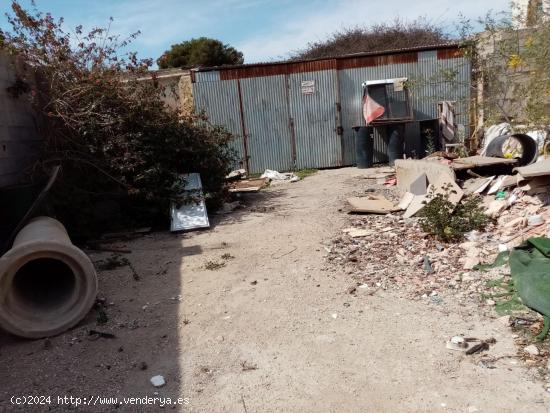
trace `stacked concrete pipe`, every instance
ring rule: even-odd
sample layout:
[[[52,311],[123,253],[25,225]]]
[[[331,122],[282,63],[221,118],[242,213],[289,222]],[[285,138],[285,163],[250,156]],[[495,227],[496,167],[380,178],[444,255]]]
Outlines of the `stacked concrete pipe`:
[[[72,327],[84,318],[94,304],[97,292],[97,277],[94,267],[87,255],[73,245],[63,225],[57,220],[47,217],[38,217],[29,222],[16,236],[12,249],[0,258],[0,327],[15,335],[30,338],[38,338],[56,335]]]

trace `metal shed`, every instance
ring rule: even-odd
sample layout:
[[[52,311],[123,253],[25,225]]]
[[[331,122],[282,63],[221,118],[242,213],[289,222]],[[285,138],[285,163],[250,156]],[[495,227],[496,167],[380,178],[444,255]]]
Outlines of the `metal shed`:
[[[421,152],[420,122],[437,118],[437,102],[443,100],[454,101],[458,124],[462,124],[468,134],[471,70],[469,61],[457,44],[440,45],[351,55],[328,59],[254,64],[195,69],[192,73],[194,103],[196,111],[204,111],[212,123],[224,126],[237,137],[234,143],[241,165],[251,173],[262,172],[265,168],[283,171],[306,168],[323,168],[353,165],[355,158],[353,126],[365,125],[361,113],[362,83],[369,80],[407,77],[415,120],[406,126],[406,151],[409,155]],[[382,128],[375,128],[375,162],[386,162],[387,139]]]

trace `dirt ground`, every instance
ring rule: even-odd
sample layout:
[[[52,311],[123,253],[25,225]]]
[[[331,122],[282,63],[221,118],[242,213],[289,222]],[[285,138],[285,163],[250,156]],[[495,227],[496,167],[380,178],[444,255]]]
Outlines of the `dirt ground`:
[[[78,411],[101,412],[132,412],[166,410],[201,412],[550,412],[550,395],[534,377],[534,373],[514,357],[516,353],[511,331],[496,320],[479,315],[476,308],[464,308],[447,296],[440,304],[406,299],[403,292],[391,290],[351,295],[346,292],[352,283],[348,274],[325,271],[325,243],[345,226],[348,216],[342,210],[346,196],[361,186],[360,169],[324,170],[297,183],[276,186],[244,198],[247,209],[212,218],[212,229],[179,235],[157,233],[113,246],[131,249],[127,257],[141,278],[135,281],[128,266],[99,273],[100,296],[105,299],[108,322],[97,326],[95,310],[76,329],[49,340],[25,341],[0,333],[0,411],[17,411],[10,401],[13,395],[50,395],[54,398],[49,406],[25,406],[21,411],[65,411],[74,409],[57,403],[56,396],[99,397],[185,397],[188,404],[177,406],[79,406]],[[505,356],[489,369],[475,357],[444,348],[447,338],[457,334],[497,338],[489,353],[496,357]],[[89,339],[89,328],[116,334],[116,338]],[[164,375],[167,385],[155,389],[148,380],[156,374]],[[91,254],[94,261],[108,257],[109,253]]]

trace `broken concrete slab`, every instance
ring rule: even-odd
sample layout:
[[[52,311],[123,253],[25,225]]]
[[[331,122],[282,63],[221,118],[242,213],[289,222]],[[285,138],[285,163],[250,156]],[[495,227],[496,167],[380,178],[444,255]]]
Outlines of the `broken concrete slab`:
[[[366,229],[358,228],[346,228],[341,231],[349,235],[350,237],[355,238],[368,236],[374,234],[374,231]]]
[[[509,207],[508,202],[505,200],[494,200],[489,204],[487,210],[486,208],[485,214],[490,217],[495,217],[499,215],[501,213]]]
[[[515,175],[504,175],[497,178],[492,185],[487,193],[489,195],[494,194],[500,190],[515,186],[516,186],[521,182],[525,180],[521,175],[517,174]]]
[[[465,195],[469,195],[475,193],[481,193],[487,188],[494,178],[494,176],[490,177],[484,178],[475,178],[469,179],[465,181],[462,188]]]
[[[502,182],[501,187],[502,188],[507,188],[517,186],[521,183],[525,181],[525,179],[519,174],[515,174],[517,175],[510,175],[506,176]]]
[[[550,159],[547,159],[540,162],[537,162],[533,164],[526,166],[514,168],[514,171],[517,171],[522,177],[527,178],[535,177],[540,176],[546,176],[550,175]]]
[[[356,197],[348,198],[347,201],[351,206],[351,212],[358,213],[364,213],[385,214],[396,211],[398,210],[391,201],[382,196],[374,195],[363,197]]]
[[[505,164],[509,164],[511,165],[517,163],[517,159],[512,159],[492,157],[480,156],[470,156],[472,157],[459,158],[454,160],[450,165],[452,169],[457,170],[468,169],[477,167],[494,165]]]
[[[425,174],[429,183],[435,182],[440,175],[444,174],[450,177],[454,181],[456,178],[454,172],[450,167],[435,160],[402,160],[400,159],[395,161],[395,169],[397,181],[397,188],[404,191],[409,191],[410,185],[417,179],[420,174]]]
[[[550,192],[550,176],[539,176],[531,179],[524,185],[519,188],[529,195],[533,195]]]
[[[491,195],[494,194],[500,190],[504,181],[506,177],[507,176],[499,176],[492,184],[489,189],[487,193],[487,195]]]
[[[404,218],[409,218],[414,216],[424,208],[427,203],[429,203],[433,196],[439,194],[443,195],[448,194],[449,201],[456,205],[458,204],[464,195],[464,193],[460,187],[456,183],[453,178],[446,174],[442,174],[434,180],[434,183],[429,186],[425,195],[414,195],[414,196],[408,207],[403,215]]]
[[[439,177],[428,189],[428,194],[432,194],[436,195],[438,194],[443,195],[448,194],[449,201],[456,205],[458,204],[464,195],[463,190],[456,184],[455,180],[448,176],[444,174]]]
[[[428,200],[427,196],[425,195],[415,195],[409,205],[407,209],[403,215],[404,218],[410,218],[416,215],[419,211],[423,209],[426,204]]]
[[[425,173],[422,173],[417,176],[417,178],[413,180],[409,186],[409,192],[413,194],[414,195],[423,195],[427,193],[427,189],[428,183],[427,177]]]
[[[405,210],[408,208],[415,196],[413,193],[407,192],[406,192],[401,199],[398,205],[397,204],[397,208],[401,210]]]
[[[485,183],[476,190],[475,189],[474,193],[481,194],[492,182],[495,178],[495,176],[492,176],[487,178],[486,183]]]

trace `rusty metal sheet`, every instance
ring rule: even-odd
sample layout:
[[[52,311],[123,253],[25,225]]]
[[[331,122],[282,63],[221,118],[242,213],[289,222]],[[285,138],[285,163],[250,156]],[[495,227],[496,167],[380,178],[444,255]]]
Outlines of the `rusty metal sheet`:
[[[321,60],[297,62],[289,62],[281,64],[241,66],[237,68],[221,70],[220,73],[220,79],[222,80],[241,79],[255,77],[263,77],[285,75],[293,73],[299,73],[328,70],[336,68],[336,60],[332,59],[324,59],[326,60]]]

